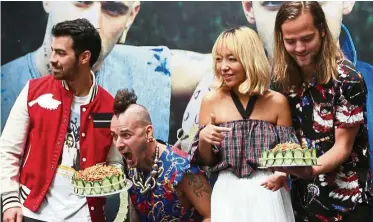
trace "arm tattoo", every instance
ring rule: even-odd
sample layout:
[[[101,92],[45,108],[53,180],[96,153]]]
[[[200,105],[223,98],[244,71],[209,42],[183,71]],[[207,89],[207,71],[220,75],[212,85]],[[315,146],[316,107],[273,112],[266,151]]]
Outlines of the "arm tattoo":
[[[206,185],[201,179],[200,176],[192,174],[188,174],[187,173],[186,178],[188,181],[189,186],[192,187],[193,191],[195,195],[196,196],[200,198],[201,197],[203,197],[203,193],[210,194],[211,194],[211,192]]]

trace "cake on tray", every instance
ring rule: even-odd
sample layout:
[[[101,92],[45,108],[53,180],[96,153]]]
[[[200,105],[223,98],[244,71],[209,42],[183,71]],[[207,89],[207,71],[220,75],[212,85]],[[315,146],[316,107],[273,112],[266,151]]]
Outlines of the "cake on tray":
[[[317,165],[317,153],[316,148],[306,149],[308,148],[302,148],[299,144],[293,143],[287,142],[289,143],[283,143],[276,145],[273,149],[264,151],[261,153],[260,164],[261,167],[288,166],[308,166]]]
[[[126,185],[126,180],[125,176],[120,168],[113,166],[109,166],[98,164],[79,171],[75,172],[72,178],[72,183],[74,187],[74,192],[79,195],[83,195],[87,196],[92,195],[98,195],[107,193],[111,193],[123,189]]]

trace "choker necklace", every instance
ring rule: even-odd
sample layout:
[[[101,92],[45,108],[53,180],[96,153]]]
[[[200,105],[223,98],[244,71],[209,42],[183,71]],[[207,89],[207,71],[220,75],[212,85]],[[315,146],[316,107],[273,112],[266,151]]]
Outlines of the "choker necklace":
[[[154,161],[151,172],[147,179],[145,180],[142,172],[138,173],[137,168],[132,168],[134,174],[132,178],[133,183],[136,187],[140,188],[140,193],[143,194],[155,188],[156,182],[157,177],[163,172],[163,167],[158,167],[161,162],[159,159],[159,147],[157,143],[156,147]]]

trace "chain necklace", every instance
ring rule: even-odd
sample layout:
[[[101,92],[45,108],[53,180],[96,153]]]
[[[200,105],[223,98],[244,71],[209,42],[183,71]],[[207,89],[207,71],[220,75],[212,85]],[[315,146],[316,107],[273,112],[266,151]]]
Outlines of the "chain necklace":
[[[154,163],[152,167],[152,170],[150,174],[146,180],[144,180],[144,177],[142,172],[138,173],[138,172],[136,168],[132,168],[134,175],[132,178],[133,183],[136,187],[140,188],[140,194],[144,194],[151,190],[155,188],[156,182],[157,177],[163,172],[163,167],[158,167],[161,162],[159,159],[159,147],[157,143],[155,152]]]

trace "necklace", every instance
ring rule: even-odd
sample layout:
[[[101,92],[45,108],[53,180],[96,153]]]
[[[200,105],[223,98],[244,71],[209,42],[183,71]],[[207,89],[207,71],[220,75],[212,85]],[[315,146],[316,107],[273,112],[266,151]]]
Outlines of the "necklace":
[[[133,168],[134,176],[132,177],[132,181],[133,183],[136,187],[140,188],[140,194],[144,194],[153,189],[154,189],[156,184],[156,180],[158,177],[163,171],[163,167],[158,167],[161,162],[159,159],[159,147],[157,143],[155,152],[154,163],[152,167],[152,170],[150,174],[146,180],[144,180],[144,177],[142,172],[139,173],[136,168]]]

